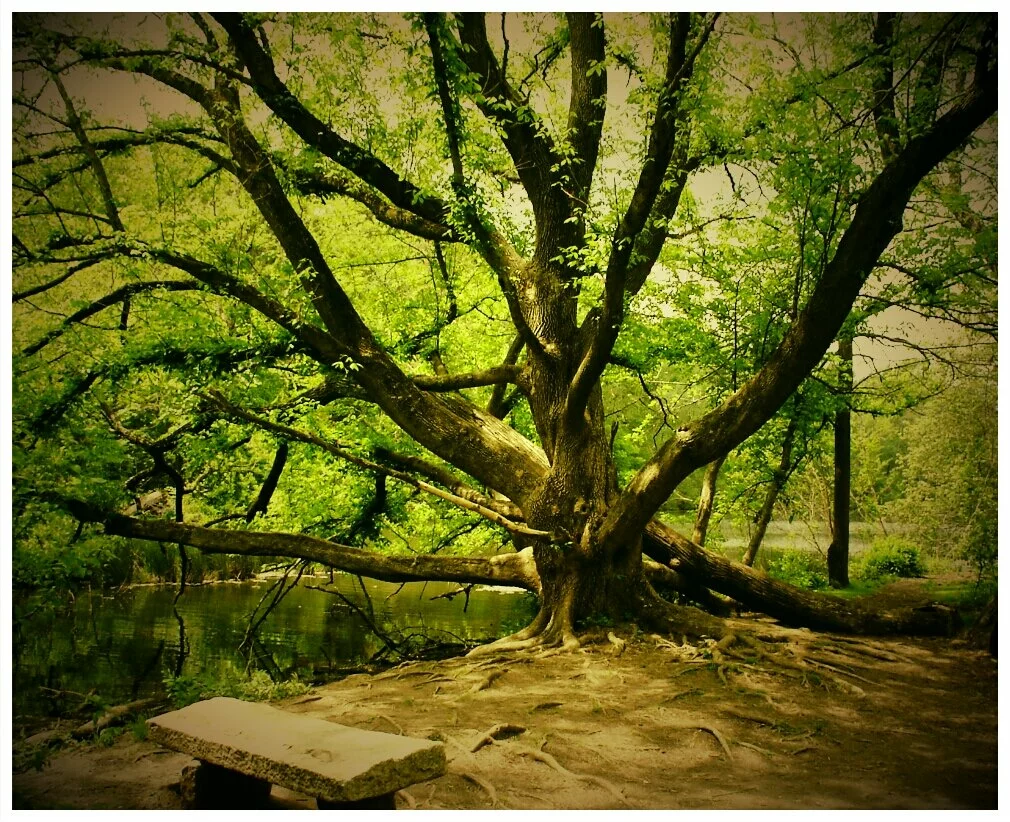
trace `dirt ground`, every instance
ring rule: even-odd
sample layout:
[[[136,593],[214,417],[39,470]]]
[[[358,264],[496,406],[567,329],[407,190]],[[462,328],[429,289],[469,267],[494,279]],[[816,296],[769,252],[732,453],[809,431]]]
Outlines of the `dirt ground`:
[[[397,808],[626,809],[993,809],[997,807],[997,661],[952,640],[887,639],[861,640],[799,632],[799,642],[778,645],[803,666],[775,665],[758,653],[722,658],[713,645],[683,645],[644,634],[624,635],[625,648],[606,640],[573,653],[534,659],[512,655],[405,665],[376,676],[357,675],[278,704],[283,708],[362,728],[444,740],[449,761],[448,774],[397,793]],[[14,808],[179,808],[178,779],[189,758],[125,734],[110,747],[84,746],[55,755],[43,770],[14,774]],[[275,787],[271,801],[276,807],[312,808],[314,801]]]

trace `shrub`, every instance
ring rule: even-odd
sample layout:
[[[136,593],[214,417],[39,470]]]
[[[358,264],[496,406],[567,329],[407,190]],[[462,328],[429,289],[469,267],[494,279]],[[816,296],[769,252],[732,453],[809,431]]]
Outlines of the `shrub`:
[[[874,580],[889,576],[905,578],[923,577],[927,573],[917,546],[894,536],[874,541],[870,550],[860,560],[860,577],[866,580]]]
[[[828,579],[822,558],[819,554],[796,550],[784,551],[781,556],[768,562],[768,572],[771,577],[796,586],[815,590],[826,588],[828,584]]]

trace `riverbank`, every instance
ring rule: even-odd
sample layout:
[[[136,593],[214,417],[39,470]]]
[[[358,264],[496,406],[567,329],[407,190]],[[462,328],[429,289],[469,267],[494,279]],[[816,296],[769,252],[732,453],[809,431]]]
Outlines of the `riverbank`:
[[[826,677],[764,671],[760,665],[715,665],[651,636],[628,636],[622,652],[606,641],[575,653],[540,659],[490,657],[405,665],[376,676],[357,675],[276,704],[283,708],[362,728],[444,740],[450,762],[447,775],[398,793],[397,807],[489,809],[634,808],[996,808],[997,664],[991,657],[949,640],[878,640],[861,647],[844,678],[855,688],[841,687]],[[43,769],[14,775],[15,808],[179,808],[177,782],[187,758],[125,733],[112,746],[82,746],[59,753]],[[277,789],[271,801],[279,807],[311,807],[311,800]],[[523,730],[492,740],[488,732],[506,724]]]

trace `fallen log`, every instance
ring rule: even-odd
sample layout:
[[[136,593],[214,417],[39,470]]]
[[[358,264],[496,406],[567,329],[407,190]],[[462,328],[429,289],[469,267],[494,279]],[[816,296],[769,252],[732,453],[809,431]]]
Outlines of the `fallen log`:
[[[142,712],[162,707],[165,703],[165,699],[157,698],[146,698],[119,705],[108,709],[102,716],[78,726],[70,732],[72,737],[76,739],[82,739],[94,735],[109,727],[124,724],[128,718]]]
[[[766,614],[789,626],[844,633],[952,636],[961,624],[956,609],[937,604],[916,608],[873,610],[853,601],[803,590],[773,579],[764,573],[705,550],[661,521],[653,519],[646,528],[643,552],[657,562],[668,566],[673,561],[679,573],[692,578],[695,583],[732,598],[748,609]]]

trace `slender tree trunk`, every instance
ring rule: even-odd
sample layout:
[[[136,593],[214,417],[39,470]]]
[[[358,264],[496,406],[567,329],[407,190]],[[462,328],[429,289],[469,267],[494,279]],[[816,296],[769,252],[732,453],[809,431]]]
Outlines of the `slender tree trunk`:
[[[778,466],[774,473],[761,509],[756,520],[756,529],[753,533],[742,561],[745,566],[752,567],[758,551],[772,517],[777,499],[789,476],[791,464],[791,453],[796,430],[796,421],[791,419],[784,436],[780,461]]]
[[[713,511],[719,473],[727,455],[724,455],[708,465],[703,479],[692,539],[698,545],[704,546],[711,517]]]
[[[851,414],[848,405],[836,414],[834,430],[834,477],[833,538],[828,550],[827,557],[829,581],[833,588],[848,588],[851,466]],[[852,338],[844,337],[839,339],[839,355],[842,361],[840,387],[848,404],[853,384],[852,361]]]

